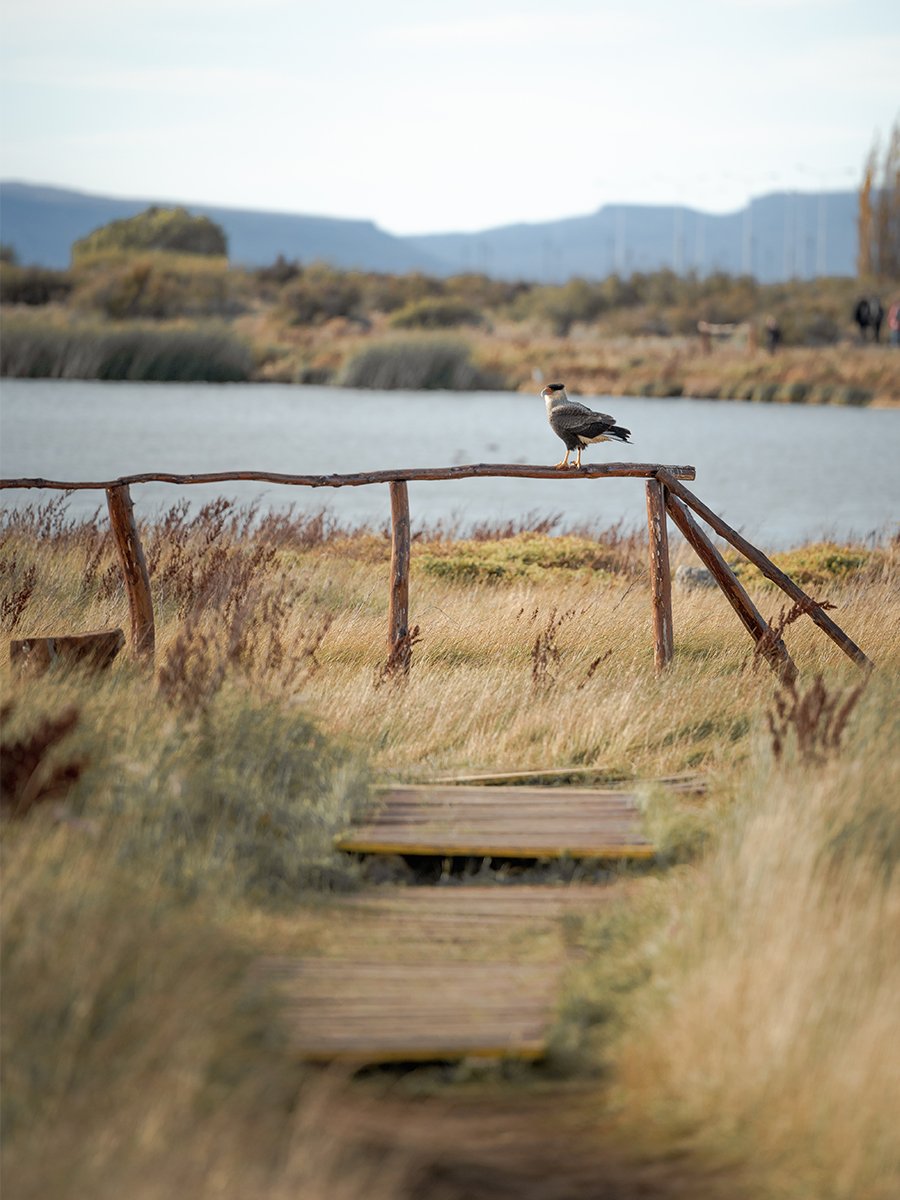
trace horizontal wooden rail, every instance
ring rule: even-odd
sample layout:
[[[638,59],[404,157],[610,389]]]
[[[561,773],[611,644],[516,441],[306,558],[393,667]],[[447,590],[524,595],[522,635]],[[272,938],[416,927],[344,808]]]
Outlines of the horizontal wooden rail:
[[[561,471],[551,466],[512,464],[480,464],[427,468],[407,468],[342,475],[300,475],[258,471],[231,471],[195,474],[148,472],[99,481],[64,481],[39,478],[0,479],[0,488],[41,488],[65,490],[107,490],[118,487],[155,482],[188,485],[246,481],[310,487],[350,487],[381,483],[448,480],[482,477],[538,478],[563,480],[630,477],[653,478],[662,470],[677,479],[695,480],[696,472],[693,466],[664,466],[657,464],[625,463],[603,463],[583,466],[580,470]]]

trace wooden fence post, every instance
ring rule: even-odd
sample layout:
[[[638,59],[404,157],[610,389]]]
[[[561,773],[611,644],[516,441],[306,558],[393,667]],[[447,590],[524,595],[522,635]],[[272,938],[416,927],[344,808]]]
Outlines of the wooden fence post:
[[[656,479],[649,479],[646,484],[647,512],[649,536],[649,561],[653,620],[655,665],[658,670],[664,670],[670,663],[674,655],[671,581],[666,520],[665,489]]]
[[[392,480],[389,484],[391,503],[392,533],[392,548],[390,574],[389,633],[388,632],[389,654],[393,657],[409,634],[409,578],[410,556],[410,524],[407,482]]]
[[[111,529],[115,540],[129,603],[131,626],[131,649],[136,658],[152,668],[155,648],[155,627],[149,576],[135,521],[129,487],[125,484],[106,489]]]
[[[694,520],[685,506],[674,496],[666,492],[666,507],[673,521],[712,575],[730,604],[756,643],[759,651],[783,682],[792,682],[798,677],[797,669],[782,639],[774,637],[770,626],[758,611],[745,590],[719,551]]]

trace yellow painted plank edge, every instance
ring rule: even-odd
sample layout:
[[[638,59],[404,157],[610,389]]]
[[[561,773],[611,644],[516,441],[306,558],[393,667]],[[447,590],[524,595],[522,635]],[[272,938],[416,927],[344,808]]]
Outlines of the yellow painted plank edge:
[[[437,1041],[434,1048],[418,1048],[407,1050],[400,1048],[363,1050],[357,1049],[334,1049],[294,1046],[294,1052],[305,1061],[316,1062],[379,1063],[396,1062],[417,1062],[474,1057],[495,1060],[510,1058],[535,1062],[546,1054],[546,1042],[530,1042],[514,1045],[488,1047],[471,1045],[441,1046]]]
[[[335,845],[338,850],[354,853],[386,854],[423,856],[458,857],[555,858],[631,858],[648,859],[656,856],[656,847],[647,843],[575,847],[559,846],[505,847],[501,844],[487,846],[483,843],[454,845],[450,847],[445,843],[393,843],[388,841],[356,840],[350,834],[336,838]]]

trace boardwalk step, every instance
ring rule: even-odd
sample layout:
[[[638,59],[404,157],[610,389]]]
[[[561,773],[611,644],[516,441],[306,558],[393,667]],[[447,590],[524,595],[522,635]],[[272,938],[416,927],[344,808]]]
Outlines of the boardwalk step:
[[[315,1061],[348,1060],[362,1063],[456,1059],[469,1056],[533,1058],[541,1057],[554,1016],[561,965],[484,962],[402,963],[317,958],[296,960],[268,960],[260,967],[282,1001],[282,1011],[293,1050],[304,1059]]]
[[[336,841],[337,847],[345,852],[453,857],[646,859],[654,856],[654,846],[643,834],[639,810],[632,795],[618,791],[513,787],[397,787],[386,789],[360,819]]]

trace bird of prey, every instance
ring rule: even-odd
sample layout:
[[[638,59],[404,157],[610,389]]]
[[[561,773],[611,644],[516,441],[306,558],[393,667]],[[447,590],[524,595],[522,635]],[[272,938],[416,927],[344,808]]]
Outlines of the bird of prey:
[[[586,444],[614,440],[628,443],[631,431],[615,424],[615,418],[594,411],[582,404],[569,400],[563,383],[553,383],[542,389],[541,396],[545,401],[549,423],[554,432],[561,438],[566,447],[566,456],[555,467],[562,470],[570,468],[569,453],[575,450],[576,458],[575,469],[581,469],[581,453]]]

